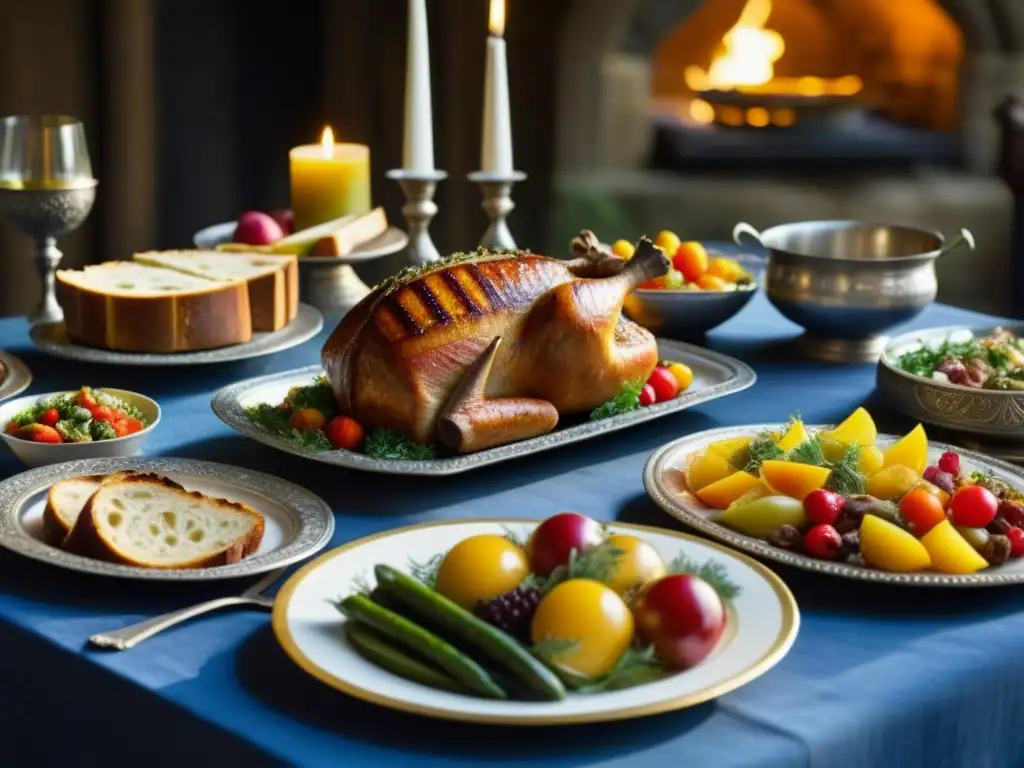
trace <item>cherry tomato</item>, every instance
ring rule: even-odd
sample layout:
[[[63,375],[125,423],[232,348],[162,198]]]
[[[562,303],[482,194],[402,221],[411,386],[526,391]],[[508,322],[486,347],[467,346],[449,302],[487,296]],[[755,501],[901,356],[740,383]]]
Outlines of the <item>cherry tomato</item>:
[[[485,602],[515,589],[531,573],[526,552],[503,536],[496,534],[480,534],[463,540],[454,546],[444,557],[437,571],[435,590],[465,608],[472,609],[480,602]]]
[[[745,274],[742,267],[736,260],[720,257],[710,260],[706,274],[718,277],[729,283],[734,282]]]
[[[1009,538],[1011,545],[1011,557],[1017,558],[1024,555],[1024,530],[1017,527],[1011,527],[1006,530],[1005,535]]]
[[[638,285],[637,288],[639,290],[657,290],[662,287],[657,278],[653,278],[655,279],[648,280]]]
[[[682,273],[687,282],[695,282],[708,270],[708,257],[704,246],[698,242],[692,241],[681,244],[673,256],[673,266]]]
[[[110,408],[96,405],[92,407],[90,410],[93,419],[97,421],[104,421],[112,424],[115,421],[114,416]]]
[[[116,437],[126,437],[129,433],[127,422],[125,420],[110,422]]]
[[[590,517],[575,512],[567,512],[552,516],[539,524],[530,537],[526,548],[533,571],[541,575],[547,575],[559,566],[567,564],[574,549],[579,554],[600,544],[604,538],[604,533],[599,523]]]
[[[723,291],[727,289],[728,283],[722,278],[713,275],[703,274],[696,282],[699,287],[705,291]]]
[[[669,666],[680,669],[691,667],[703,660],[714,649],[726,625],[726,611],[720,596],[707,582],[693,575],[679,574],[666,576],[650,584],[641,594],[634,607],[637,630],[644,640],[654,645],[658,657]]]
[[[140,420],[133,418],[129,418],[125,420],[125,422],[127,429],[129,435],[143,430],[145,425]]]
[[[954,524],[961,526],[978,528],[987,526],[992,522],[998,509],[998,499],[987,489],[978,485],[969,485],[958,489],[951,499],[950,506]]]
[[[301,432],[323,429],[326,423],[326,418],[322,412],[313,408],[304,408],[294,413],[289,420],[290,425],[295,429]]]
[[[54,408],[49,408],[39,417],[39,423],[49,426],[54,426],[60,418],[60,415],[58,410]]]
[[[932,529],[937,524],[943,522],[946,518],[941,500],[934,494],[923,488],[919,488],[909,492],[900,500],[899,511],[903,518],[912,525],[916,534],[922,536]]]
[[[679,392],[679,385],[674,375],[666,368],[658,365],[652,372],[647,381],[647,385],[651,386],[654,389],[656,402],[662,402],[670,400],[676,397]]]
[[[960,459],[959,455],[950,451],[943,453],[938,462],[938,468],[944,472],[955,475],[959,472],[960,464]]]
[[[824,489],[816,489],[809,494],[803,499],[804,511],[811,522],[819,524],[832,525],[842,516],[845,505],[845,500],[840,494]]]
[[[75,402],[80,406],[91,410],[98,405],[96,401],[88,391],[83,388],[83,389],[78,392],[75,397]]]
[[[684,363],[676,362],[672,362],[665,365],[666,369],[675,377],[680,393],[686,390],[692,385],[694,377],[692,369]]]
[[[808,553],[815,557],[822,559],[835,559],[842,544],[842,537],[832,525],[826,524],[819,524],[814,526],[805,534],[803,544]]]
[[[671,259],[679,248],[681,243],[680,239],[676,233],[666,230],[662,230],[658,235],[655,241],[655,245],[662,249],[663,252]]]
[[[40,443],[58,444],[63,442],[59,433],[52,427],[37,423],[33,423],[21,428],[17,434],[18,437]]]
[[[628,260],[633,256],[635,249],[634,245],[629,240],[619,239],[612,246],[612,252],[617,256],[623,259]]]
[[[647,406],[652,405],[657,402],[657,396],[653,387],[649,384],[645,384],[641,390],[639,397],[639,402],[641,406]]]
[[[6,427],[6,432],[13,435],[17,433],[20,429],[20,427],[15,421],[11,420]]]
[[[124,421],[128,419],[127,414],[119,409],[111,407],[110,410],[113,422]]]
[[[675,290],[683,287],[685,280],[681,272],[671,267],[664,275],[655,279],[660,289],[667,290]]]
[[[363,441],[364,431],[361,425],[351,417],[345,416],[335,416],[327,425],[325,431],[328,440],[334,448],[346,450],[355,451]]]

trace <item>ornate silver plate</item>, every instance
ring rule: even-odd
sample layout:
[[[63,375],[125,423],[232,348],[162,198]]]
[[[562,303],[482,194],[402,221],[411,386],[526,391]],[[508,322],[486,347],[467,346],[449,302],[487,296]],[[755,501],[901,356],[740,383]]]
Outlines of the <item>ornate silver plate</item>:
[[[328,544],[334,532],[334,518],[330,507],[316,495],[298,486],[263,473],[222,464],[179,458],[113,458],[83,460],[38,468],[14,476],[0,484],[0,546],[13,552],[62,568],[99,575],[154,581],[207,581],[251,576],[285,566],[313,555]],[[256,553],[238,563],[206,569],[158,570],[104,562],[72,554],[45,543],[40,537],[41,517],[49,488],[56,482],[70,477],[111,473],[126,470],[148,471],[163,475],[191,490],[250,505],[265,517],[264,539]]]
[[[310,339],[322,330],[324,322],[322,314],[316,308],[300,303],[296,318],[286,327],[274,332],[255,332],[250,342],[216,349],[172,354],[149,354],[121,352],[90,347],[71,342],[68,338],[63,323],[34,326],[30,332],[31,339],[42,351],[57,357],[89,363],[146,366],[168,366],[210,364],[248,359],[267,355],[291,348]]]
[[[247,380],[230,385],[216,392],[210,405],[218,417],[237,432],[271,447],[320,462],[359,470],[383,473],[432,476],[453,475],[503,461],[563,446],[609,433],[680,411],[705,402],[745,390],[756,382],[756,374],[749,366],[728,356],[682,342],[659,340],[659,357],[686,363],[694,371],[694,382],[684,394],[672,401],[653,405],[625,414],[601,420],[560,427],[550,434],[470,454],[423,461],[380,460],[363,454],[341,450],[322,452],[308,451],[287,440],[268,433],[256,425],[246,416],[245,408],[261,403],[280,403],[292,386],[307,384],[323,372],[319,365]]]
[[[956,340],[985,336],[993,331],[993,327],[977,328],[954,326],[913,332],[896,337],[886,347],[877,366],[877,387],[895,407],[913,418],[951,430],[1018,443],[1024,442],[1024,391],[1005,391],[977,389],[937,381],[903,371],[898,365],[899,356],[923,346],[937,346],[950,337]],[[1009,324],[1002,326],[1018,335],[1024,335],[1024,326]]]
[[[907,586],[934,587],[985,587],[1024,583],[1024,558],[1009,561],[1003,565],[968,575],[945,574],[932,571],[916,573],[894,573],[843,563],[817,559],[775,547],[765,541],[742,534],[713,521],[714,511],[686,491],[682,482],[683,469],[689,456],[718,440],[755,435],[763,431],[784,428],[782,424],[759,424],[709,430],[683,437],[656,450],[646,463],[643,477],[646,491],[653,501],[672,517],[701,533],[747,553],[799,569],[857,580]],[[1019,487],[1024,487],[1024,469],[965,449],[929,441],[929,460],[933,465],[944,451],[953,450],[960,454],[963,469],[986,471]],[[900,438],[892,435],[878,435],[877,445],[882,448]],[[807,425],[810,432],[828,428],[832,425]]]
[[[392,225],[381,235],[363,244],[344,257],[322,257],[310,256],[297,258],[301,270],[307,268],[316,269],[340,263],[354,264],[375,259],[398,252],[408,244],[408,237],[404,231]],[[220,245],[231,241],[236,227],[236,222],[231,221],[212,225],[193,233],[193,243],[197,248],[210,250]]]
[[[32,383],[32,374],[26,364],[18,358],[4,351],[0,351],[0,401],[14,396],[25,390]]]

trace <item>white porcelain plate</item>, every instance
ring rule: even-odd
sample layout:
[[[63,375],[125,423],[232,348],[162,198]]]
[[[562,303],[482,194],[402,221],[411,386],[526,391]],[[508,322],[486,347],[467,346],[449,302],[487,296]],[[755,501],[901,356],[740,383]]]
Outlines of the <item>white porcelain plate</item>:
[[[25,363],[18,358],[4,351],[0,351],[0,401],[14,396],[25,390],[32,383],[32,375]]]
[[[327,545],[334,531],[334,519],[330,507],[316,495],[296,485],[259,472],[216,463],[176,458],[107,458],[82,460],[38,468],[13,476],[0,484],[0,546],[22,555],[63,568],[95,574],[135,579],[165,581],[202,581],[247,577],[282,567],[313,555]],[[104,562],[69,553],[42,540],[41,523],[49,489],[57,481],[71,477],[108,474],[127,470],[152,472],[176,481],[188,490],[249,505],[264,516],[265,532],[258,552],[234,564],[210,568],[171,570],[151,569]]]
[[[365,578],[372,583],[374,565],[385,564],[407,571],[410,558],[423,563],[472,535],[510,531],[527,536],[538,523],[519,520],[480,520],[430,523],[380,533],[337,548],[303,567],[282,587],[275,601],[272,625],[279,642],[291,659],[314,678],[347,694],[388,708],[450,720],[513,725],[552,725],[625,719],[688,707],[722,695],[762,675],[782,659],[793,644],[799,628],[799,612],[794,598],[782,581],[760,563],[724,548],[684,534],[647,527],[621,524],[609,525],[610,532],[629,533],[647,540],[667,562],[682,553],[701,562],[713,560],[721,564],[740,591],[731,606],[728,628],[718,646],[702,664],[658,681],[618,691],[585,695],[570,693],[559,702],[530,702],[484,699],[441,691],[401,678],[363,659],[347,643],[342,629],[345,620],[331,603],[354,591],[354,581]]]
[[[649,459],[644,470],[644,485],[652,500],[671,516],[697,531],[750,554],[800,569],[858,580],[912,586],[945,587],[981,587],[1024,583],[1024,557],[969,575],[946,574],[933,571],[914,573],[893,573],[872,568],[813,558],[776,547],[765,541],[742,534],[714,521],[715,510],[706,505],[685,489],[684,472],[690,458],[718,440],[756,435],[766,430],[785,429],[782,424],[760,424],[703,431],[676,440],[656,450]],[[945,451],[955,451],[961,456],[961,471],[985,471],[1017,487],[1024,488],[1024,469],[959,447],[929,441],[929,464],[935,465]],[[897,436],[879,434],[876,445],[883,449],[897,440]],[[819,425],[806,427],[812,433],[830,427]]]

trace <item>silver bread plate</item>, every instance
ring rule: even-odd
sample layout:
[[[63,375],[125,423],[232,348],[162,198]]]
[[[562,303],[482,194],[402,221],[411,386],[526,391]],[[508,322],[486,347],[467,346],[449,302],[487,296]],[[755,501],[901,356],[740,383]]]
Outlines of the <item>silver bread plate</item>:
[[[31,384],[33,377],[31,372],[25,363],[18,358],[4,351],[0,351],[0,402],[21,393]]]

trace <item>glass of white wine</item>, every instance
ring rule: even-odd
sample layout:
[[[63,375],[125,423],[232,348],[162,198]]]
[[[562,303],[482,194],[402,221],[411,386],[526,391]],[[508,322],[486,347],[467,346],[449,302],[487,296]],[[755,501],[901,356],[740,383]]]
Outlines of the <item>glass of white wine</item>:
[[[0,118],[0,211],[14,227],[35,240],[37,246],[34,258],[42,286],[42,295],[39,303],[28,318],[30,323],[54,323],[63,321],[63,314],[55,296],[55,273],[63,253],[56,248],[56,239],[76,229],[85,221],[93,206],[97,182],[93,176],[83,124],[75,118],[61,115],[25,115]]]

